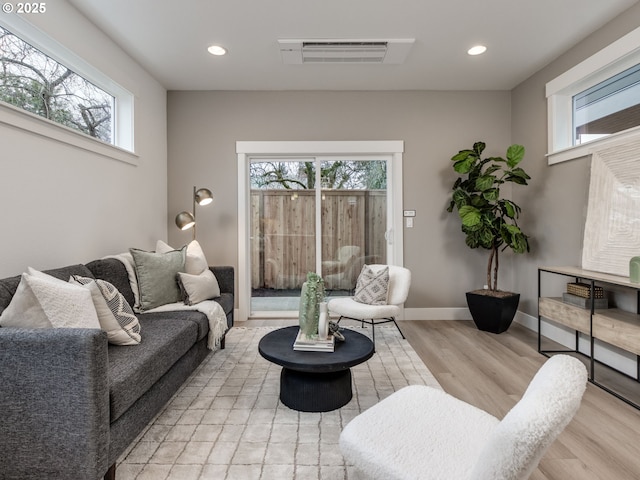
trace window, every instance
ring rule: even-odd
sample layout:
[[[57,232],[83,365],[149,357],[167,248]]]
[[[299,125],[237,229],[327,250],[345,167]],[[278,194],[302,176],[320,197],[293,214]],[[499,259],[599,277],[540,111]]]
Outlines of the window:
[[[588,155],[594,151],[607,145],[626,143],[633,139],[640,139],[640,27],[631,32],[546,84],[546,93],[548,104],[548,156],[549,164],[560,162]]]
[[[0,100],[55,122],[77,130],[108,143],[113,143],[112,116],[114,109],[114,96],[99,88],[64,65],[51,58],[2,27],[0,29]]]
[[[0,122],[40,135],[128,163],[137,164],[137,157],[134,152],[134,95],[67,48],[60,44],[19,15],[0,16]]]
[[[573,117],[574,145],[579,145],[583,143],[610,135],[640,125],[640,63],[578,94],[573,97]]]

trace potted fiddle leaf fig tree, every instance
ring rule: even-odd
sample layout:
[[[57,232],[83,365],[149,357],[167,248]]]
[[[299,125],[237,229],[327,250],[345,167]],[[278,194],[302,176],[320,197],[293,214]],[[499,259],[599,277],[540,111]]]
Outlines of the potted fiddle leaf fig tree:
[[[506,184],[527,185],[530,177],[519,165],[524,156],[525,150],[523,146],[515,144],[507,148],[506,157],[493,157],[481,158],[486,146],[484,142],[476,142],[472,149],[462,150],[451,158],[454,170],[461,175],[453,184],[451,198],[447,211],[452,212],[456,209],[460,219],[462,231],[466,237],[466,244],[471,248],[483,248],[489,250],[485,288],[466,293],[468,306],[476,326],[481,330],[496,333],[502,333],[508,329],[516,313],[520,295],[516,293],[498,290],[499,253],[509,248],[516,253],[529,252],[529,239],[520,228],[517,221],[522,209],[513,201],[504,197],[501,188]]]

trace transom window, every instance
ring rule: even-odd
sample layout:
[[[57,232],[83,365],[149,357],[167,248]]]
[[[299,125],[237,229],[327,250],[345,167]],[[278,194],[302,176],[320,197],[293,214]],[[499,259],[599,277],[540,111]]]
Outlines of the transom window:
[[[574,146],[593,140],[640,125],[640,64],[620,73],[581,92],[573,97],[573,114]]]
[[[546,92],[548,108],[548,162],[552,164],[586,156],[599,149],[636,142],[640,139],[640,26],[546,84]]]
[[[4,28],[0,27],[0,100],[60,124],[79,131],[108,143],[113,143],[113,114],[115,100],[114,96],[96,86],[67,67],[53,59]]]
[[[134,137],[134,95],[74,52],[60,43],[19,15],[0,15],[0,123],[4,123],[26,131],[132,164],[137,164]]]

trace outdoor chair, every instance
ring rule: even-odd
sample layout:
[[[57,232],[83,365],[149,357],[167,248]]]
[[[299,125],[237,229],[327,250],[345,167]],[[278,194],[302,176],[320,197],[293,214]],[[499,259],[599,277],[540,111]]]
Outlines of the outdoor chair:
[[[455,398],[439,389],[420,385],[404,387],[356,417],[346,425],[340,437],[340,448],[348,465],[354,465],[363,478],[378,480],[523,480],[529,478],[546,450],[563,430],[578,410],[587,382],[587,368],[577,359],[567,355],[556,355],[548,360],[534,376],[522,398],[501,421],[484,411]]]

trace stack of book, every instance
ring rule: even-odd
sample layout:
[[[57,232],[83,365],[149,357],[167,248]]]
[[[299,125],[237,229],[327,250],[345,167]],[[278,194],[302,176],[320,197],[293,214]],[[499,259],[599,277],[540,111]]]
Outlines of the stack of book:
[[[563,293],[563,301],[566,303],[578,306],[582,308],[590,309],[592,304],[591,291],[591,287],[589,284],[579,283],[567,283],[567,292]],[[602,287],[598,286],[594,286],[594,298],[593,300],[595,309],[603,309],[608,308],[608,300],[605,295]]]
[[[328,352],[334,352],[335,342],[333,335],[329,335],[325,340],[321,340],[316,337],[309,337],[299,331],[293,346],[294,351],[305,351]]]

